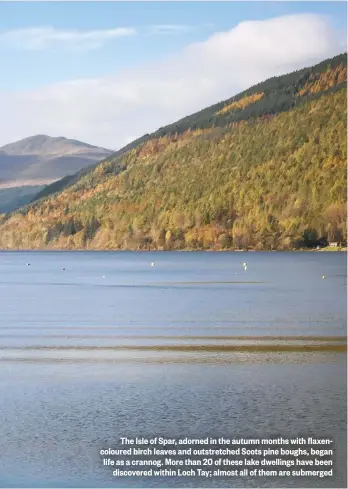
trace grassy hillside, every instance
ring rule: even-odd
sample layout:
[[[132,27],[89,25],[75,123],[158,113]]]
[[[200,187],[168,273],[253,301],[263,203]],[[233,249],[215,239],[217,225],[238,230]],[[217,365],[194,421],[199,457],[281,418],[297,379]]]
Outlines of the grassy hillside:
[[[49,248],[132,249],[227,249],[234,248],[283,249],[324,244],[329,240],[344,241],[346,234],[346,165],[347,159],[346,136],[346,82],[347,78],[346,55],[341,55],[311,68],[266,81],[234,97],[142,138],[83,174],[61,183],[57,182],[55,189],[44,188],[47,195],[19,212],[0,218],[0,248]]]

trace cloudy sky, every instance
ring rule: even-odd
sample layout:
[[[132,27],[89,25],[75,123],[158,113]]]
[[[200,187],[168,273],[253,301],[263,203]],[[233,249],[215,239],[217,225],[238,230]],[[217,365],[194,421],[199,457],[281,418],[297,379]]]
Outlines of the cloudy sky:
[[[0,94],[1,119],[0,126],[0,146],[36,134],[68,137],[116,150],[133,139],[235,94],[264,79],[301,68],[346,51],[347,27],[347,4],[343,2],[66,2],[27,2],[0,2],[0,53],[1,61]]]

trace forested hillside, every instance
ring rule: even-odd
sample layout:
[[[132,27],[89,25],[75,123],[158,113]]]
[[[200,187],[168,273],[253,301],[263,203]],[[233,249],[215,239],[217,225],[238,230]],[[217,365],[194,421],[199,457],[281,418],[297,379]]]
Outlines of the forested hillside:
[[[46,187],[41,199],[13,214],[0,217],[0,248],[170,249],[289,249],[324,244],[329,240],[344,242],[346,238],[346,194],[347,132],[346,97],[347,65],[345,53],[311,68],[268,80],[232,98],[143,137],[84,173]]]
[[[282,76],[272,78],[250,88],[227,100],[218,103],[186,117],[168,126],[160,128],[152,134],[146,134],[123,147],[111,156],[113,160],[131,150],[152,139],[157,139],[167,135],[180,134],[186,131],[216,127],[224,127],[230,123],[265,116],[270,116],[285,111],[319,96],[324,92],[339,90],[346,87],[347,71],[347,54],[342,54],[313,66]],[[86,174],[89,169],[84,169],[74,175],[70,175],[59,181],[47,186],[36,198],[42,198],[74,184],[80,177]]]

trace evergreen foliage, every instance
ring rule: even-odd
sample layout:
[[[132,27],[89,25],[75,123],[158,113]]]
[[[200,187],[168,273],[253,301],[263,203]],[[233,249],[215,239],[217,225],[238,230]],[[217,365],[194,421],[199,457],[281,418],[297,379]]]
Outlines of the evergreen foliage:
[[[171,249],[288,249],[324,246],[330,241],[346,242],[347,102],[346,80],[347,76],[346,55],[340,55],[317,66],[268,80],[238,95],[134,142],[92,168],[50,186],[52,192],[46,187],[39,200],[15,213],[3,216],[0,222],[0,248]]]

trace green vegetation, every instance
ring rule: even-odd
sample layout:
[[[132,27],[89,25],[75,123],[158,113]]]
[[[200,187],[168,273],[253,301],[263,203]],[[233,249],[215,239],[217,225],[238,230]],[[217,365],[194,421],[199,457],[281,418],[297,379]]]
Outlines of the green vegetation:
[[[327,245],[330,240],[344,244],[346,239],[347,105],[346,82],[347,78],[346,55],[341,55],[311,68],[268,80],[230,99],[186,118],[151,135],[146,135],[90,169],[46,187],[37,201],[15,213],[0,217],[0,248],[174,249],[279,249],[310,248]]]

